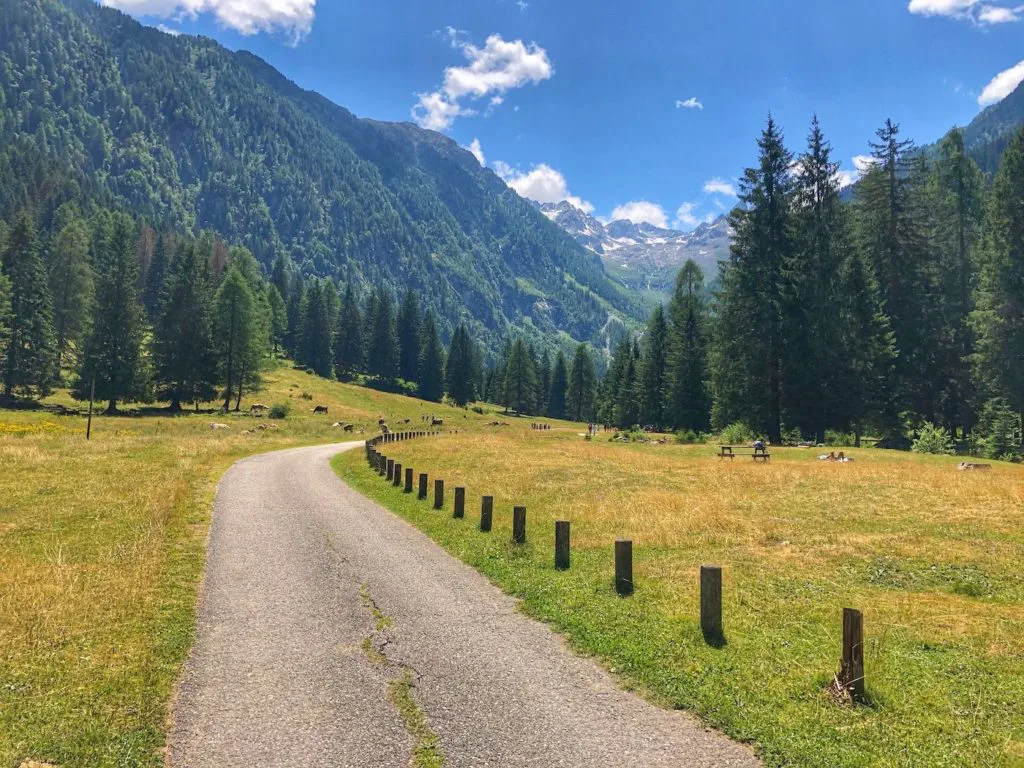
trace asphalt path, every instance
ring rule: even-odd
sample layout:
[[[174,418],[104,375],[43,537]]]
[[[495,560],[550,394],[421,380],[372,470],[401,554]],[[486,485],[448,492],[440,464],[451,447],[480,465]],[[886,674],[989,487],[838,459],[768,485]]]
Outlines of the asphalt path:
[[[331,470],[328,460],[340,451],[362,447],[362,442],[276,452],[243,460],[226,472],[217,491],[199,610],[196,642],[186,666],[173,710],[168,760],[176,768],[243,766],[315,766],[384,768],[413,766],[417,729],[408,725],[389,694],[398,679],[412,681],[412,695],[448,766],[622,767],[759,766],[755,754],[681,713],[659,709],[621,688],[597,663],[574,655],[555,632],[517,611],[514,601],[404,521],[346,486]]]

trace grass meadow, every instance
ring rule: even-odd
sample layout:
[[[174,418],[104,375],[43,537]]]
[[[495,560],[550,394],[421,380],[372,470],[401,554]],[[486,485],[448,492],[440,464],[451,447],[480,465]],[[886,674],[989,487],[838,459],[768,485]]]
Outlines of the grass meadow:
[[[522,602],[525,612],[551,623],[578,650],[596,656],[630,686],[664,706],[688,709],[735,738],[755,743],[769,766],[1021,766],[1024,754],[1024,467],[997,463],[991,472],[958,473],[955,458],[854,450],[855,463],[818,463],[815,451],[778,449],[768,466],[746,459],[720,460],[712,446],[614,444],[600,438],[588,443],[574,428],[543,432],[495,429],[480,434],[384,445],[388,456],[445,481],[449,496],[443,513],[389,486],[367,468],[362,452],[339,456],[334,463],[342,478],[405,517]],[[864,611],[868,702],[857,706],[835,701],[827,689],[839,665],[842,607]],[[704,642],[698,621],[698,572],[702,562],[724,565],[726,646],[715,649]],[[633,539],[635,595],[618,599],[613,589],[613,547],[616,537]],[[553,570],[554,520],[572,522],[572,568],[565,573]],[[510,545],[512,505],[528,508],[528,544]],[[480,496],[495,496],[494,533],[478,532]],[[451,487],[467,487],[467,518],[451,519]]]
[[[17,766],[28,759],[63,766],[161,766],[168,702],[193,638],[196,596],[205,556],[205,541],[217,479],[234,461],[246,455],[299,445],[356,439],[330,427],[337,420],[375,429],[380,415],[393,421],[433,413],[459,428],[473,430],[491,417],[331,382],[281,367],[267,374],[266,390],[242,402],[289,403],[293,410],[286,420],[254,419],[249,414],[94,417],[92,441],[85,442],[85,419],[37,411],[0,411],[0,766]],[[313,416],[309,411],[316,403],[330,406],[329,416]],[[66,394],[59,393],[46,402],[73,405]],[[229,430],[211,431],[213,421],[228,424]],[[277,427],[247,434],[261,423]]]

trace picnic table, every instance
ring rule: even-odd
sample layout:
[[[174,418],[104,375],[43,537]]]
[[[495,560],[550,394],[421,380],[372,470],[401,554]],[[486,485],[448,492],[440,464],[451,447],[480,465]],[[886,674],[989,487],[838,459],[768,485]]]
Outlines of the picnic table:
[[[755,462],[759,461],[768,462],[771,456],[766,447],[762,448],[756,448],[749,446],[721,445],[720,450],[719,457],[732,459],[738,456],[751,456]]]

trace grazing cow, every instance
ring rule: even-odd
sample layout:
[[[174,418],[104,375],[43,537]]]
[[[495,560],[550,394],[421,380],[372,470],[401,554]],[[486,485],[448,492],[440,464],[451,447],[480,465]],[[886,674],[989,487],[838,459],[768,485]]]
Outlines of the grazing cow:
[[[329,411],[328,406],[322,405],[317,405],[312,409],[312,413],[316,415],[327,415]]]
[[[266,405],[256,403],[252,405],[250,409],[250,413],[255,416],[260,416],[264,414],[268,409]]]
[[[444,419],[434,418],[433,417],[431,424],[433,426],[443,426],[444,422]]]
[[[958,465],[958,471],[987,471],[992,469],[991,464],[986,464],[963,462]]]
[[[347,424],[343,426],[343,431],[349,433],[350,433],[354,431],[354,425],[352,424]]]

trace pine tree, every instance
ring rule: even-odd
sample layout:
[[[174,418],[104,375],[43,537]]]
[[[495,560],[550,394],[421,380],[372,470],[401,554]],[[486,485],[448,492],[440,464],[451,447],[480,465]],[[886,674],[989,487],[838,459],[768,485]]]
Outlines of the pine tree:
[[[770,117],[758,143],[760,154],[758,168],[747,168],[741,181],[740,204],[730,217],[735,234],[729,261],[722,267],[719,319],[714,340],[711,366],[714,384],[714,421],[719,427],[740,419],[765,432],[772,443],[781,443],[784,344],[782,319],[787,260],[793,249],[791,155],[784,146],[782,132]]]
[[[445,372],[445,389],[449,397],[459,406],[463,406],[476,399],[477,395],[475,382],[477,378],[476,369],[475,351],[468,330],[465,325],[460,323],[453,334],[449,350]]]
[[[532,413],[536,394],[537,378],[533,360],[522,338],[517,338],[511,347],[505,368],[505,385],[506,401],[518,415],[522,415]]]
[[[336,376],[341,380],[346,381],[351,380],[364,369],[364,352],[362,330],[362,320],[351,282],[346,287],[339,314],[339,320],[334,343]]]
[[[333,364],[334,360],[333,344],[334,330],[331,319],[329,294],[334,291],[333,284],[324,280],[314,279],[307,285],[302,331],[302,342],[298,359],[302,365],[314,371],[317,375],[327,378],[333,378],[334,372]]]
[[[1003,398],[1011,409],[1018,414],[1024,414],[1024,380],[1021,363],[1024,358],[1024,279],[1024,128],[1014,135],[1004,154],[1001,167],[995,179],[984,218],[977,297],[977,308],[972,315],[972,324],[978,339],[977,356],[977,378],[984,400]]]
[[[576,349],[570,370],[566,396],[566,404],[568,419],[579,422],[590,421],[594,414],[594,402],[596,390],[596,374],[593,361],[586,344],[579,344]]]
[[[286,303],[287,307],[288,329],[285,339],[285,351],[294,359],[298,359],[303,342],[302,335],[306,313],[306,289],[305,282],[298,274],[291,282],[289,294]]]
[[[77,218],[72,218],[60,231],[51,250],[49,269],[49,285],[53,303],[56,352],[54,371],[54,379],[59,381],[61,366],[69,344],[83,342],[87,332],[93,297],[94,280],[89,258],[89,232],[84,222]]]
[[[398,313],[397,328],[399,351],[399,377],[410,382],[417,381],[422,347],[420,336],[421,332],[421,313],[418,300],[411,287],[407,292]]]
[[[387,380],[392,380],[398,375],[399,359],[399,352],[395,318],[390,295],[386,289],[381,288],[377,292],[369,314],[370,331],[368,337],[368,368],[371,375]]]
[[[44,265],[39,253],[35,227],[29,215],[20,215],[11,231],[4,261],[10,286],[9,324],[3,370],[3,389],[6,397],[10,397],[16,392],[44,395],[48,392],[52,378],[55,353],[52,306],[48,289]]]
[[[639,372],[640,353],[636,344],[626,342],[629,344],[618,387],[615,413],[616,417],[615,425],[622,429],[629,429],[639,424],[640,419]]]
[[[2,271],[0,271],[0,370],[4,370],[8,342],[9,342],[11,327],[10,329],[11,295],[10,282]],[[0,251],[0,253],[5,253],[5,251]]]
[[[551,360],[549,352],[545,351],[539,360],[537,367],[537,377],[538,381],[537,392],[536,413],[543,414],[547,412],[548,398],[550,393],[551,383]]]
[[[552,371],[550,388],[546,413],[548,417],[556,419],[565,419],[567,410],[566,401],[568,386],[568,375],[567,362],[564,354],[560,349],[556,356]]]
[[[642,423],[660,429],[664,422],[668,367],[667,366],[668,338],[664,307],[660,304],[651,315],[644,338],[644,347],[641,370],[640,405],[640,418]]]
[[[271,283],[267,289],[267,297],[271,312],[271,343],[273,354],[278,356],[286,338],[288,329],[288,317],[286,304],[279,290],[275,284]]]
[[[689,429],[699,433],[709,428],[710,402],[707,387],[708,312],[704,292],[704,274],[695,262],[688,260],[678,275],[668,312],[669,326],[668,394],[666,406],[668,422],[676,429]]]
[[[168,238],[165,234],[157,232],[154,237],[153,254],[145,276],[145,288],[142,295],[142,300],[149,318],[156,318],[160,311],[160,304],[163,290],[166,284],[166,279],[169,267]]]
[[[109,231],[102,221],[99,226],[99,234],[95,235],[95,298],[89,339],[86,344],[80,367],[76,393],[80,399],[88,399],[91,383],[95,378],[97,399],[108,401],[107,413],[117,414],[119,402],[147,399],[148,374],[142,348],[144,333],[144,311],[137,292],[137,262],[135,252],[135,227],[131,219],[122,213],[109,218]]]
[[[435,402],[440,402],[444,393],[445,381],[444,352],[438,334],[436,322],[433,313],[428,311],[422,321],[422,326],[417,322],[417,335],[420,339],[422,344],[415,380],[419,382],[419,394],[422,399]]]
[[[257,308],[251,288],[237,267],[229,266],[215,298],[214,344],[220,368],[219,378],[224,387],[224,411],[230,410],[232,398],[241,390],[245,370],[252,368],[255,348],[258,343],[258,327]]]
[[[165,284],[153,333],[153,346],[154,376],[157,386],[157,397],[170,401],[170,411],[180,411],[182,402],[198,404],[213,399],[216,394],[216,368],[214,359],[212,329],[212,299],[208,264],[197,253],[195,246],[190,244],[179,248],[165,275]]]

